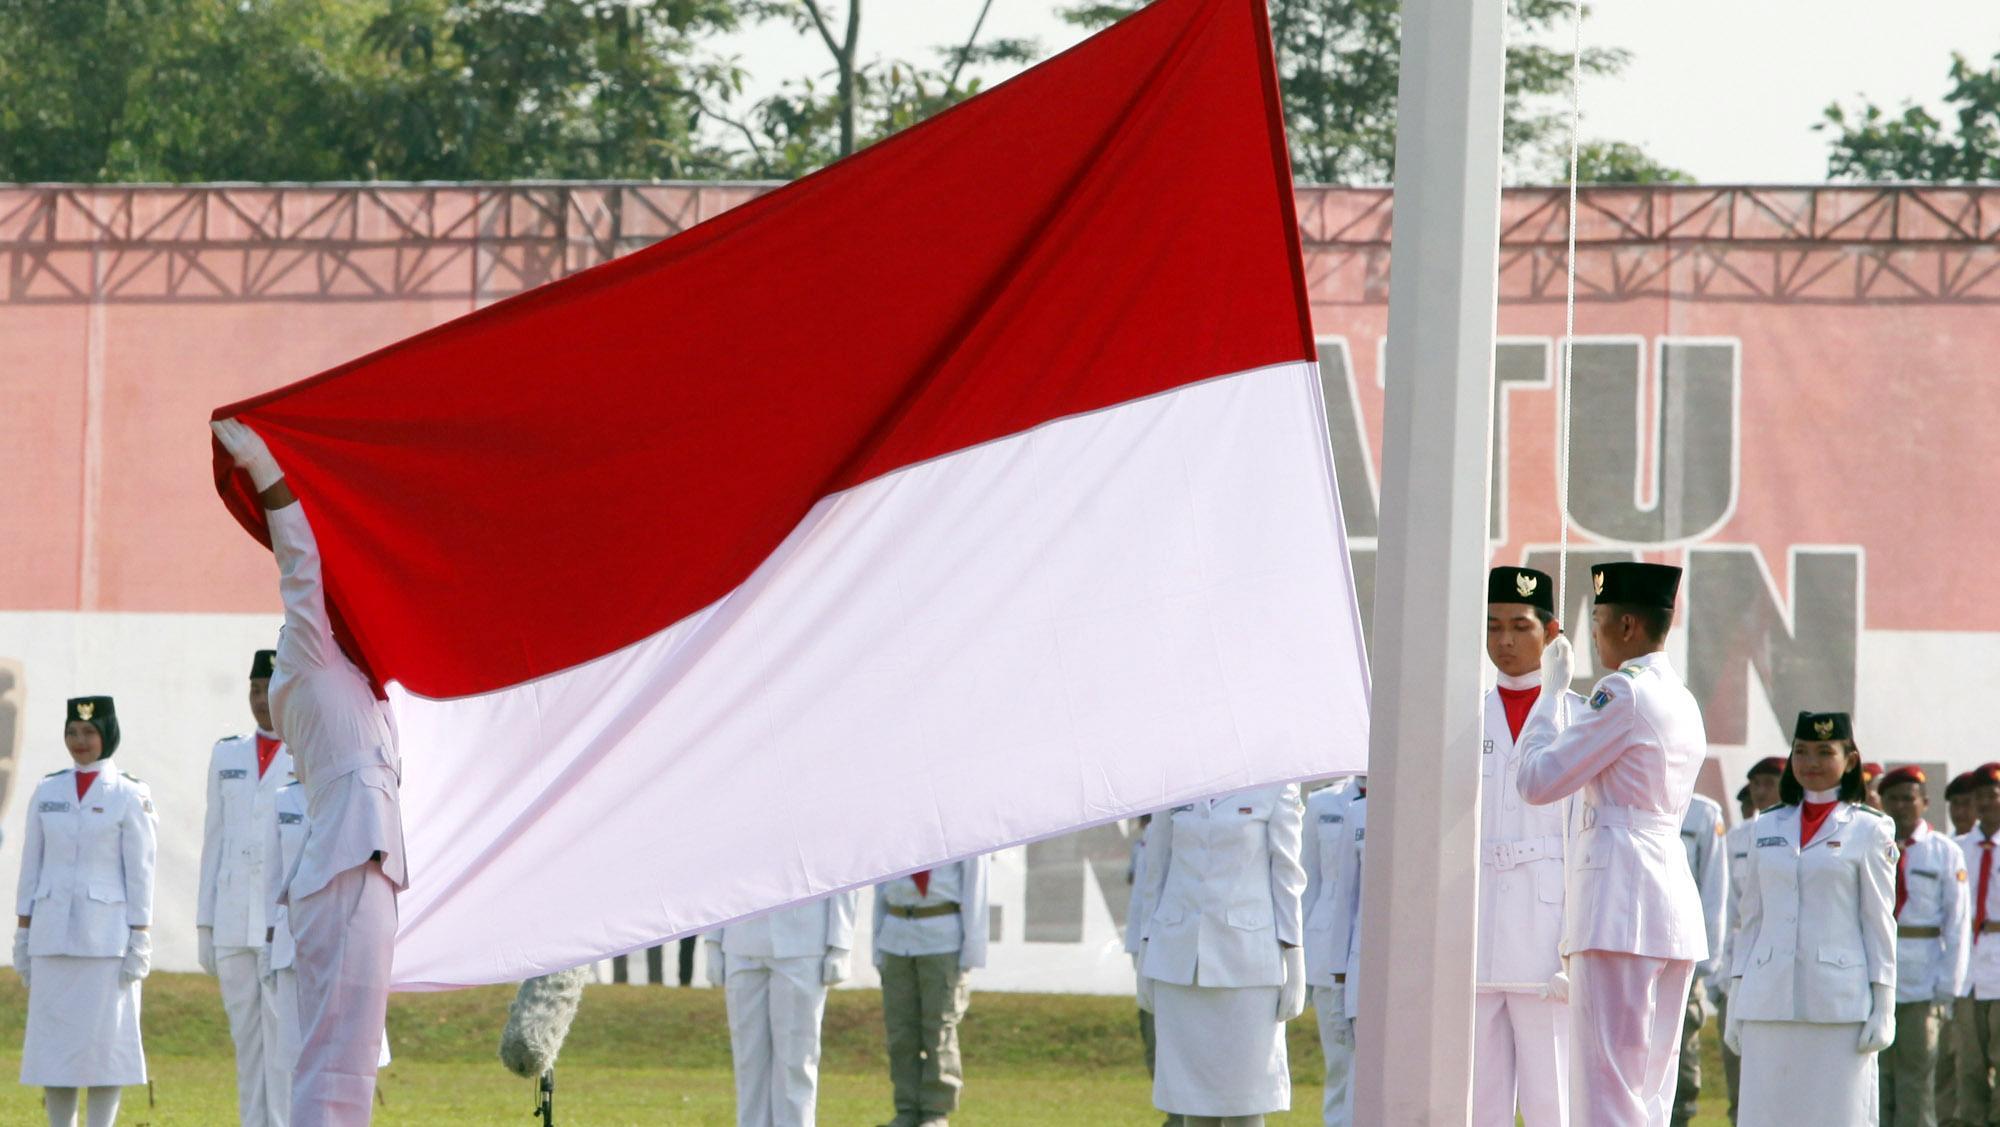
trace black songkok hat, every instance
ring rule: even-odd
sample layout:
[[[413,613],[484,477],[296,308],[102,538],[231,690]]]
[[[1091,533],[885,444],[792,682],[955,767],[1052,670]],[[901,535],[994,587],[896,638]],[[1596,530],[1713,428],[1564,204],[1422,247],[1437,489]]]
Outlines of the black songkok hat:
[[[1505,566],[1491,568],[1488,585],[1488,603],[1527,604],[1554,616],[1555,584],[1550,576],[1535,569]]]
[[[1850,716],[1844,712],[1830,712],[1820,713],[1800,711],[1793,738],[1799,741],[1851,741],[1853,737]]]
[[[274,673],[275,650],[260,650],[255,653],[251,670],[249,676],[251,680],[270,679]]]
[[[1683,569],[1675,566],[1636,562],[1612,562],[1593,566],[1591,570],[1595,603],[1674,609]]]
[[[1736,794],[1736,801],[1741,804],[1750,800],[1750,792],[1748,784],[1743,785]]]
[[[119,744],[120,734],[113,699],[108,696],[90,696],[70,699],[66,710],[66,721],[82,721],[91,724],[99,733],[103,747],[102,758],[110,758]]]

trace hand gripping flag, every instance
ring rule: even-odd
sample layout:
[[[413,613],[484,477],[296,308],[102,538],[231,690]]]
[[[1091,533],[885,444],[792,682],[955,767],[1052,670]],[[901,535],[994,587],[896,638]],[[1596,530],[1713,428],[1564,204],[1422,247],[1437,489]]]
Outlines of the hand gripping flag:
[[[411,888],[402,898],[395,975],[405,989],[520,980],[895,874],[1212,794],[1364,766],[1367,684],[1322,408],[1268,28],[1262,0],[1165,0],[960,107],[655,246],[484,309],[299,383],[223,409],[265,438],[312,520],[343,645],[390,699],[400,733]],[[243,525],[262,536],[262,512],[218,448],[218,488]]]

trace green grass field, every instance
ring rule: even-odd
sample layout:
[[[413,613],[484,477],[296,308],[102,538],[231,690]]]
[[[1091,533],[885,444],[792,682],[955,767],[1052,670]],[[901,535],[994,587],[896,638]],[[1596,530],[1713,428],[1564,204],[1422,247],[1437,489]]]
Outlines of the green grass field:
[[[952,1120],[967,1127],[1026,1127],[1045,1124],[1156,1126],[1130,999],[976,992],[961,1035],[967,1082],[963,1109]],[[568,1127],[733,1125],[733,1098],[722,996],[716,991],[603,985],[589,990],[558,1069],[557,1122]],[[389,1013],[395,1061],[382,1075],[378,1124],[526,1124],[534,1103],[530,1084],[507,1073],[497,1060],[497,1045],[512,987],[394,997]],[[127,1090],[121,1122],[125,1127],[223,1125],[234,1122],[233,1068],[227,1032],[214,982],[205,976],[156,974],[146,983],[144,1021],[152,1086]],[[873,1127],[891,1116],[877,997],[873,991],[841,991],[831,996],[826,1020],[819,1119],[829,1127]],[[1320,1059],[1311,1012],[1290,1028],[1295,1109],[1268,1122],[1299,1127],[1317,1123]],[[16,1076],[26,997],[13,974],[0,981],[0,1066]],[[0,1084],[0,1124],[40,1123],[39,1091]],[[1719,1069],[1712,1035],[1704,1053],[1717,1098],[1705,1100],[1701,1127],[1722,1127]]]

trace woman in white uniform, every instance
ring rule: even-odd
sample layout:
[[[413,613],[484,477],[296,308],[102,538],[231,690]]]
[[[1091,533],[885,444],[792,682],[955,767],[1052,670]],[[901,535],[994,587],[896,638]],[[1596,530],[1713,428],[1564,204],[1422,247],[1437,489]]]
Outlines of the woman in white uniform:
[[[1780,781],[1780,804],[1751,823],[1734,957],[1725,1040],[1741,1057],[1738,1127],[1783,1127],[1837,1123],[1856,1127],[1878,1123],[1877,1053],[1894,1040],[1896,966],[1894,892],[1898,853],[1891,822],[1863,804],[1862,763],[1845,713],[1800,713],[1792,753]]]
[[[18,926],[13,950],[14,964],[29,992],[20,1083],[43,1087],[50,1127],[73,1127],[81,1089],[89,1088],[88,1125],[106,1127],[115,1121],[122,1086],[144,1084],[147,1078],[140,1029],[140,982],[150,970],[150,925],[156,845],[156,819],[148,788],[106,762],[119,745],[119,730],[111,697],[84,697],[68,701],[64,740],[75,766],[45,776],[31,796],[17,898]]]
[[[1151,821],[1145,846],[1148,919],[1141,936],[1140,1004],[1154,1012],[1157,1040],[1154,1100],[1159,1110],[1182,1116],[1188,1127],[1260,1127],[1265,1114],[1289,1109],[1291,1089],[1284,1024],[1303,1013],[1307,985],[1301,939],[1305,874],[1301,863],[1302,809],[1297,785],[1238,792],[1177,807]]]

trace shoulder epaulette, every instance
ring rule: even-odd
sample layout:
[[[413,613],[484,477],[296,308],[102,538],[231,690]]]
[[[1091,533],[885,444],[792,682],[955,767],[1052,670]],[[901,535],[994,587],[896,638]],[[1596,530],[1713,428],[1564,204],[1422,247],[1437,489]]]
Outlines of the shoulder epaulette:
[[[1635,663],[1621,667],[1616,672],[1627,676],[1631,678],[1635,678],[1644,671],[1644,667]]]
[[[56,770],[48,773],[43,778],[51,778],[64,773],[70,770],[70,768],[60,768]]]
[[[1784,807],[1784,803],[1781,802],[1765,808],[1757,812],[1759,815],[1778,810]]]
[[[127,772],[119,771],[124,778],[131,782],[145,785],[140,778]]]
[[[1859,811],[1873,815],[1879,818],[1888,819],[1889,817],[1886,813],[1882,811],[1869,806],[1864,803],[1851,803]]]

